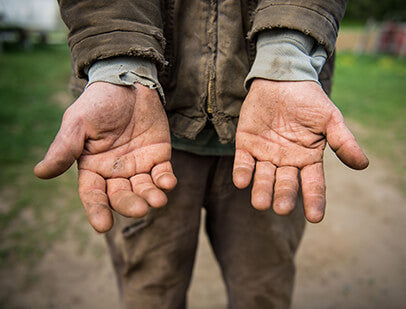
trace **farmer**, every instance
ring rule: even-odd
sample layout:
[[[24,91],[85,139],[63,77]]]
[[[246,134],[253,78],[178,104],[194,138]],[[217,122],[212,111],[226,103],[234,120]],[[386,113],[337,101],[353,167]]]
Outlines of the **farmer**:
[[[79,98],[65,112],[60,130],[42,162],[34,168],[39,178],[50,178],[63,174],[77,159],[79,171],[79,193],[91,225],[99,232],[105,232],[116,274],[124,308],[184,308],[186,293],[191,277],[203,207],[206,230],[226,283],[230,308],[288,308],[290,303],[294,277],[294,256],[303,232],[305,216],[310,223],[322,221],[325,205],[325,183],[323,173],[323,152],[327,142],[345,164],[356,169],[364,169],[369,162],[345,124],[340,112],[326,95],[330,88],[334,48],[340,21],[345,11],[346,1],[302,0],[282,1],[204,0],[118,0],[59,0],[62,16],[69,29],[69,43],[75,77],[72,87],[87,86]]]

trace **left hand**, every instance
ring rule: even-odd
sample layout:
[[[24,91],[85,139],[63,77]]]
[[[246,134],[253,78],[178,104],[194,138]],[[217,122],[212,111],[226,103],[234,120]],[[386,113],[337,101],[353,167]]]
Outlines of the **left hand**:
[[[242,106],[236,136],[236,150],[233,174],[233,182],[239,188],[244,188],[249,185],[255,168],[251,202],[256,209],[262,210],[270,208],[273,201],[273,209],[277,214],[286,215],[293,211],[296,204],[297,194],[299,187],[298,175],[300,170],[305,215],[308,220],[315,223],[321,221],[324,215],[325,203],[325,183],[323,171],[323,153],[327,142],[344,164],[358,170],[366,168],[369,162],[354,137],[346,126],[341,113],[317,83],[311,81],[295,82],[281,82],[259,79],[255,79],[252,84],[248,95]]]
[[[146,215],[150,207],[163,207],[168,201],[164,191],[173,190],[177,181],[173,173],[170,161],[171,155],[170,133],[167,118],[159,97],[157,90],[137,84],[136,88],[101,82],[97,82],[90,85],[75,102],[65,111],[61,127],[54,141],[51,145],[43,161],[37,164],[34,171],[39,178],[48,179],[64,173],[77,159],[79,172],[79,195],[84,206],[90,223],[97,232],[105,232],[110,230],[113,224],[112,209],[123,216],[138,218]]]

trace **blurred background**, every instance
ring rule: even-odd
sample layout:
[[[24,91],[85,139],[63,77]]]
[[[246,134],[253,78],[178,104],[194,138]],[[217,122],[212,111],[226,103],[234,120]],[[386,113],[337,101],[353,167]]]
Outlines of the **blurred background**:
[[[336,67],[332,99],[343,113],[349,126],[369,156],[371,164],[367,170],[360,172],[350,170],[343,165],[327,149],[325,166],[328,192],[328,207],[324,221],[316,225],[308,224],[296,259],[298,272],[292,308],[338,308],[388,308],[406,308],[406,155],[406,2],[402,0],[373,1],[369,0],[352,0],[349,4],[338,38]],[[66,30],[60,20],[56,0],[0,0],[0,308],[118,308],[115,280],[102,236],[95,233],[88,224],[76,191],[76,170],[73,166],[67,174],[50,181],[40,181],[33,176],[32,168],[42,157],[58,129],[64,109],[75,100],[68,90],[70,71],[69,51],[66,45]],[[202,230],[194,275],[189,297],[190,309],[226,309],[226,299],[219,269],[214,259],[205,235]]]

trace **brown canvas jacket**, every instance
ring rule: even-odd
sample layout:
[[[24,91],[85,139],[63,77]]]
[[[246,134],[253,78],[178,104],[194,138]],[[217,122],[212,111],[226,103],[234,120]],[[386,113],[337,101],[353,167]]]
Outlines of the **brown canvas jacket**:
[[[172,133],[177,136],[192,139],[203,129],[209,118],[213,123],[222,143],[233,142],[240,108],[247,93],[243,83],[255,56],[255,37],[261,31],[277,28],[286,28],[298,30],[313,37],[326,48],[329,55],[333,54],[340,22],[344,14],[347,1],[304,0],[288,1],[262,0],[124,0],[117,1],[103,0],[59,0],[62,17],[69,29],[68,43],[71,49],[73,70],[76,77],[82,79],[81,88],[87,77],[86,72],[90,65],[100,59],[124,55],[144,57],[156,63],[160,72],[160,80],[165,91],[167,103],[165,107],[167,111]],[[321,74],[320,80],[328,93],[332,72],[331,59]]]

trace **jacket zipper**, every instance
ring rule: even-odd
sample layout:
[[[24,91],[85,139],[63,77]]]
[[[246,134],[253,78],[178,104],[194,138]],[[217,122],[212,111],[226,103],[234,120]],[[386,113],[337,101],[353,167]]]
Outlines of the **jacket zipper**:
[[[211,52],[210,58],[208,66],[208,71],[207,78],[208,76],[207,89],[207,111],[209,115],[213,114],[215,108],[214,107],[216,98],[215,93],[216,66],[217,51],[218,21],[218,0],[210,0],[210,7],[211,15],[209,19],[209,48]]]
[[[213,114],[213,102],[215,99],[214,94],[215,96],[215,88],[214,90],[215,84],[215,80],[214,82],[215,77],[215,73],[210,69],[209,70],[209,74],[208,79],[209,77],[208,84],[208,92],[207,107],[207,111],[209,114]]]

